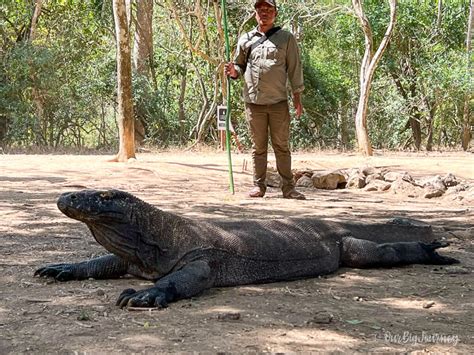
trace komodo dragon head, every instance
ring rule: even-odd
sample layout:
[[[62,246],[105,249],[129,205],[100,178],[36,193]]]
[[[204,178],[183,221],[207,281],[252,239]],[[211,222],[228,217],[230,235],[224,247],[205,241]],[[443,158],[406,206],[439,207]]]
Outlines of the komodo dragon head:
[[[147,236],[151,235],[150,226],[150,212],[156,210],[150,205],[127,192],[116,190],[99,191],[95,190],[83,190],[83,191],[63,193],[56,202],[59,210],[69,217],[83,222],[88,226],[97,242],[110,252],[147,269],[156,262],[156,253],[161,249],[155,240],[153,247],[145,248],[143,244],[148,244]]]

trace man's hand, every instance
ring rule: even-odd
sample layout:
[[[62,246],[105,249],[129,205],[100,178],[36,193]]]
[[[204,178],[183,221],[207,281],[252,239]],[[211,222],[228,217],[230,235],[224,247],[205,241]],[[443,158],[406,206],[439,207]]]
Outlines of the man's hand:
[[[303,108],[301,100],[301,97],[300,93],[294,93],[293,98],[293,102],[296,112],[296,117],[299,118],[300,118],[303,112]]]
[[[238,73],[236,69],[235,68],[235,64],[231,62],[229,62],[224,65],[224,73],[226,76],[230,76],[231,78],[235,79],[238,77]]]

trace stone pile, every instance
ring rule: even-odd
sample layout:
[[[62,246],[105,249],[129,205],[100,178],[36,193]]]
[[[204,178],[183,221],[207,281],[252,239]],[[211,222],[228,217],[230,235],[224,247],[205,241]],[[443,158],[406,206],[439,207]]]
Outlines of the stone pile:
[[[453,174],[448,173],[443,177],[439,175],[415,179],[406,171],[401,172],[367,166],[360,168],[343,169],[328,171],[298,170],[294,171],[294,175],[297,187],[324,189],[326,190],[345,189],[357,189],[369,192],[374,191],[382,192],[386,191],[411,197],[437,198],[443,196],[450,196],[454,199],[460,200],[469,196],[469,200],[474,199],[474,184],[459,180]],[[267,174],[267,185],[273,187],[281,187],[281,181],[277,171],[273,168],[269,167]]]

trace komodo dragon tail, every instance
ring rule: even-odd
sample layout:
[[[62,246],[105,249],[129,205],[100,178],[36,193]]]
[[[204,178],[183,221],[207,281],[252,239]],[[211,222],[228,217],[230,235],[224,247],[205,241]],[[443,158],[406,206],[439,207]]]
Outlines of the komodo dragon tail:
[[[368,240],[359,239],[351,237],[343,237],[341,244],[341,266],[359,268],[382,267],[390,267],[399,265],[416,264],[424,264],[447,265],[460,262],[457,259],[441,255],[436,252],[436,249],[449,246],[449,242],[441,242],[435,241],[431,243],[417,242],[399,242],[378,244]]]

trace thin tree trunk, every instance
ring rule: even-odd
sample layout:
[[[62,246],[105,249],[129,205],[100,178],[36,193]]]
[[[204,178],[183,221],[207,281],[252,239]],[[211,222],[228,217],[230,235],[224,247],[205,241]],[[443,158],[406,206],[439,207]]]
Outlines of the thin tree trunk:
[[[463,150],[467,151],[469,148],[471,137],[471,127],[470,104],[472,93],[472,76],[471,79],[468,90],[466,92],[464,98],[463,119],[462,140],[462,144]],[[472,71],[471,64],[471,58],[472,30],[473,26],[474,14],[474,0],[470,0],[470,8],[467,33],[466,44],[467,57],[468,57],[467,75],[470,76]]]
[[[187,82],[187,70],[185,70],[182,75],[181,79],[180,88],[180,94],[178,100],[178,117],[180,129],[180,139],[184,140],[185,136],[185,123],[186,119],[185,112],[185,98]]]
[[[411,110],[412,112],[410,115],[409,121],[410,127],[412,131],[413,141],[414,147],[415,145],[416,150],[420,150],[421,146],[421,114],[418,109],[419,108],[414,108]]]
[[[428,111],[429,116],[427,120],[427,137],[426,150],[428,151],[432,151],[433,149],[433,131],[434,127],[433,127],[435,119],[437,109],[438,101],[437,99],[439,95],[438,90],[435,90],[434,94],[434,98],[431,102],[425,94],[423,98],[426,108]]]
[[[208,96],[206,91],[206,87],[203,79],[199,71],[199,70],[195,64],[191,63],[195,71],[198,82],[201,90],[202,100],[201,106],[201,110],[194,128],[189,136],[190,138],[194,135],[197,139],[200,127],[201,127],[201,122],[203,121],[207,111],[209,105],[209,101]]]
[[[141,0],[136,2],[136,21],[134,21],[135,25],[134,46],[133,59],[134,69],[140,74],[149,76],[150,72],[151,59],[153,55],[153,34],[152,30],[153,18],[153,0]]]
[[[397,0],[389,0],[390,12],[390,20],[384,36],[376,52],[373,54],[373,39],[371,27],[369,21],[364,13],[361,0],[352,0],[353,7],[361,25],[365,38],[365,51],[360,70],[360,95],[355,120],[356,132],[359,150],[368,156],[374,155],[371,145],[367,127],[367,122],[368,102],[373,76],[378,63],[386,48],[392,34],[395,23]]]
[[[437,16],[436,27],[436,31],[439,32],[441,27],[442,19],[443,6],[443,2],[442,0],[438,0],[438,7]]]
[[[153,0],[140,0],[136,2],[136,16],[134,19],[135,28],[133,54],[133,60],[134,68],[137,74],[145,76],[150,79],[151,77],[151,69],[153,54],[153,33],[152,29],[153,9]],[[135,143],[138,145],[142,145],[146,136],[146,123],[145,110],[143,106],[143,102],[139,102],[134,106],[135,114]]]
[[[36,36],[37,22],[38,24],[39,17],[41,13],[43,1],[41,0],[36,0],[35,2],[35,6],[30,26],[29,37],[30,41],[32,41]]]
[[[342,146],[343,150],[347,149],[348,144],[349,140],[348,127],[348,107],[349,105],[344,101],[339,103],[339,137],[339,141]]]
[[[119,129],[119,151],[113,161],[124,162],[131,158],[135,158],[134,129],[134,123],[132,93],[131,60],[130,38],[129,25],[127,20],[125,0],[113,0],[113,9],[115,25],[117,53],[117,92],[118,104],[117,121]]]
[[[8,129],[8,121],[6,116],[2,114],[0,114],[0,148],[5,148],[7,144],[6,145],[6,140]]]
[[[32,86],[32,95],[33,101],[35,105],[36,111],[36,120],[35,127],[36,143],[39,145],[47,143],[47,131],[48,125],[44,113],[44,104],[40,89],[39,90],[36,81],[36,73],[32,72],[31,74]],[[37,26],[42,9],[43,1],[41,0],[36,0],[34,6],[33,14],[31,19],[29,32],[26,38],[31,43],[36,38]]]

